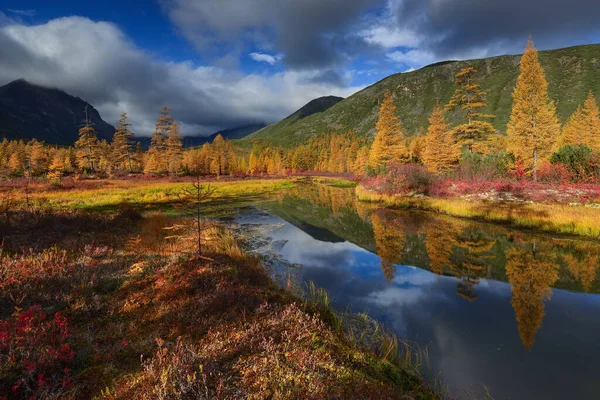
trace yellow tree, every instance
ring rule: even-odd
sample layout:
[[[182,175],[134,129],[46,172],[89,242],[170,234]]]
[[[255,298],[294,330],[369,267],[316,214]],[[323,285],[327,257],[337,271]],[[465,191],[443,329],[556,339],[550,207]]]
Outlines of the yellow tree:
[[[596,151],[600,151],[600,112],[596,100],[591,91],[590,92],[582,107],[580,105],[573,114],[563,128],[560,140],[560,145],[570,145],[584,144]]]
[[[368,164],[369,160],[369,150],[367,146],[362,146],[358,151],[353,167],[353,171],[358,177],[364,176],[366,168]]]
[[[430,124],[425,139],[425,149],[422,155],[423,162],[430,171],[438,173],[448,169],[457,161],[459,156],[457,148],[453,140],[451,131],[445,121],[443,111],[440,107],[436,107],[429,119]]]
[[[481,113],[480,110],[486,106],[485,92],[480,89],[480,85],[475,81],[475,77],[478,71],[471,67],[468,67],[463,69],[455,75],[455,81],[458,87],[446,107],[449,112],[460,108],[464,112],[467,122],[457,126],[453,130],[453,134],[459,143],[466,145],[470,152],[472,152],[474,143],[480,141],[484,141],[488,139],[488,135],[495,133],[495,130],[491,124],[483,119],[494,118],[494,116]]]
[[[120,117],[117,123],[116,131],[115,131],[111,145],[113,153],[113,157],[117,168],[122,170],[126,166],[130,173],[132,170],[132,145],[131,140],[134,135],[131,131],[130,126],[132,125],[127,120],[127,113],[123,112]]]
[[[404,143],[400,120],[396,114],[396,110],[391,93],[386,91],[379,113],[379,118],[376,124],[376,134],[369,156],[369,166],[373,168],[380,169],[386,166],[389,161],[401,161],[406,160],[408,154]]]
[[[548,84],[545,78],[544,70],[539,62],[538,53],[530,36],[520,64],[520,74],[513,95],[513,105],[507,131],[508,139],[507,150],[523,161],[527,167],[532,169],[534,180],[537,180],[537,168],[539,160],[549,157],[560,133],[560,126],[557,118],[554,104],[549,97],[547,88]]]
[[[540,328],[545,314],[545,301],[550,299],[552,292],[551,287],[558,278],[558,265],[555,259],[548,254],[544,254],[543,249],[534,241],[531,246],[516,246],[506,251],[506,273],[511,286],[512,296],[511,303],[514,309],[518,327],[518,331],[524,347],[529,350],[534,343],[536,334]]]
[[[182,137],[181,137],[178,125],[174,120],[169,128],[169,132],[165,142],[165,152],[167,172],[172,175],[177,173],[181,167],[182,153]]]
[[[85,125],[79,129],[79,137],[75,144],[77,161],[79,168],[86,169],[92,172],[96,170],[98,159],[98,149],[99,143],[96,137],[96,132],[89,119],[86,119]]]
[[[159,113],[161,114],[157,120],[153,134],[149,151],[154,157],[157,164],[157,171],[158,173],[166,171],[167,163],[163,153],[165,153],[167,148],[166,142],[168,137],[171,132],[171,125],[174,123],[173,119],[169,114],[169,110],[167,106],[164,106]]]

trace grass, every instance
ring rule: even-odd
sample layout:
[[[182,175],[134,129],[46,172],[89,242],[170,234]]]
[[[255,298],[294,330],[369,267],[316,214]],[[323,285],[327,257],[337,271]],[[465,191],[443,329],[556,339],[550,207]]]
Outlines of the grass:
[[[163,210],[177,200],[177,192],[190,184],[185,182],[104,180],[99,182],[92,188],[74,188],[66,190],[48,190],[44,187],[34,187],[30,196],[30,202],[42,201],[57,209],[71,209],[109,211],[124,205],[136,205],[150,209],[159,209]],[[274,191],[293,187],[293,180],[282,179],[280,180],[258,180],[219,182],[213,182],[207,183],[216,189],[212,200],[234,201],[253,198]],[[24,201],[24,192],[20,189],[17,194],[17,199]]]
[[[356,195],[360,201],[376,202],[395,207],[410,208],[432,211],[448,215],[502,224],[544,232],[583,236],[597,239],[600,238],[600,209],[581,206],[571,206],[556,204],[524,203],[512,202],[465,200],[458,198],[412,198],[389,195],[367,190],[359,185],[356,189]]]
[[[481,112],[497,116],[491,122],[500,133],[505,134],[512,105],[512,94],[518,74],[520,56],[502,56],[491,58],[451,62],[440,65],[433,65],[411,72],[392,75],[356,93],[325,111],[294,121],[284,120],[266,127],[236,142],[249,147],[255,140],[289,148],[303,144],[312,136],[329,133],[334,125],[338,132],[353,130],[360,136],[372,135],[375,128],[380,101],[387,90],[391,90],[404,133],[410,136],[418,133],[420,127],[427,127],[429,115],[437,104],[446,104],[455,90],[454,75],[463,68],[471,66],[478,70],[478,82],[486,93],[487,105]],[[600,55],[600,45],[588,45],[540,52],[540,60],[549,83],[549,94],[557,106],[557,111],[561,122],[565,122],[592,89],[596,95],[600,94],[600,80],[598,76],[596,63]],[[455,124],[459,118],[459,113],[450,113],[448,122]],[[523,38],[523,49],[527,41]]]
[[[245,252],[230,231],[220,225],[208,224],[204,232],[205,254],[201,257],[193,256],[185,242],[169,240],[165,228],[173,224],[173,219],[160,213],[139,214],[132,210],[100,213],[71,208],[71,203],[62,203],[63,209],[22,209],[7,219],[0,218],[0,231],[5,239],[0,256],[0,393],[10,398],[94,398],[115,399],[138,398],[170,399],[175,398],[350,398],[359,393],[366,398],[409,398],[432,399],[439,397],[413,369],[399,363],[393,355],[398,343],[389,337],[382,352],[366,348],[346,336],[329,307],[327,293],[313,286],[312,301],[306,301],[275,285],[265,271],[258,257]],[[275,182],[271,186],[255,183],[253,193],[261,192],[283,184]],[[239,193],[244,185],[222,188],[221,193]],[[163,185],[142,186],[137,187],[150,192]],[[97,190],[114,190],[116,185],[107,185]],[[102,205],[121,201],[102,199]],[[80,195],[83,202],[93,195]]]

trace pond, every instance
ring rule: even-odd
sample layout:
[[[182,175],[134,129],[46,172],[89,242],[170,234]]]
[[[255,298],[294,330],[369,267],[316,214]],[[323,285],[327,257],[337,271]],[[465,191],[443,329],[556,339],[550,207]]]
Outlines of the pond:
[[[255,251],[276,253],[289,264],[300,264],[292,271],[301,282],[312,282],[328,291],[334,308],[342,311],[365,312],[396,332],[399,337],[415,343],[428,351],[430,379],[439,378],[452,394],[460,398],[478,398],[488,391],[494,399],[597,399],[600,395],[600,339],[600,282],[598,278],[600,247],[594,242],[522,233],[497,226],[421,212],[392,210],[358,202],[351,190],[315,184],[303,184],[275,194],[272,199],[242,210],[234,219],[238,225],[267,239],[258,242]]]

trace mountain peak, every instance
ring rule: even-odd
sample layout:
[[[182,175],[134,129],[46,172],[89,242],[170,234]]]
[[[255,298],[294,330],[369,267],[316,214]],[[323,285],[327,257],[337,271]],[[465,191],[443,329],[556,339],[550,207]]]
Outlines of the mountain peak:
[[[71,145],[78,139],[78,130],[85,118],[85,110],[88,109],[89,116],[94,125],[99,139],[110,139],[115,129],[103,120],[96,109],[80,98],[72,96],[60,89],[43,87],[29,82],[24,79],[18,79],[0,87],[0,138],[29,140],[35,138],[50,144]]]

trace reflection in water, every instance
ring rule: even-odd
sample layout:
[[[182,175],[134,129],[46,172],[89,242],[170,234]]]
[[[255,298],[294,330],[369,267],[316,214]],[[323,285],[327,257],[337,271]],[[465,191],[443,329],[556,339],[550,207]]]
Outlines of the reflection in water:
[[[285,241],[286,245],[276,250],[287,260],[305,267],[293,270],[303,282],[312,281],[330,292],[333,306],[367,313],[383,322],[399,334],[428,348],[433,373],[441,371],[445,383],[454,389],[486,385],[496,398],[528,399],[533,398],[587,398],[600,391],[600,382],[594,381],[596,361],[600,356],[600,347],[595,334],[600,328],[599,248],[597,243],[519,234],[501,227],[434,215],[430,213],[388,210],[356,201],[352,191],[319,185],[304,185],[278,194],[276,201],[259,205],[268,212],[262,215],[277,227],[283,220],[285,225],[269,233],[274,242]],[[563,381],[573,382],[568,394],[560,390]],[[331,235],[339,240],[326,240]]]
[[[539,245],[534,238],[532,245],[518,245],[508,249],[506,270],[511,287],[512,293],[511,303],[515,311],[519,334],[524,347],[529,350],[534,343],[536,334],[540,328],[545,314],[545,301],[550,299],[552,292],[551,287],[558,278],[558,266],[549,246]]]

